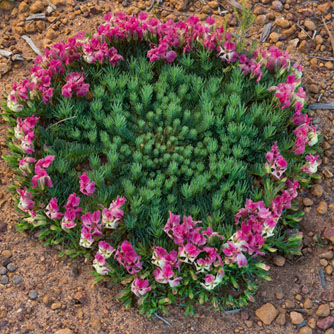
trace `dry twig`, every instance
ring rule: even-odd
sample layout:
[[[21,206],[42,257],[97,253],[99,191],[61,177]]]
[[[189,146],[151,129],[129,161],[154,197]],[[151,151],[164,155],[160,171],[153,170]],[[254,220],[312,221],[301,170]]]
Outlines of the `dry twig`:
[[[31,38],[26,35],[21,35],[22,39],[26,41],[26,42],[32,49],[37,55],[42,56],[42,54],[38,47],[35,45]]]
[[[323,17],[322,16],[322,20],[326,30],[329,36],[331,43],[332,51],[334,56],[334,38],[325,21]]]

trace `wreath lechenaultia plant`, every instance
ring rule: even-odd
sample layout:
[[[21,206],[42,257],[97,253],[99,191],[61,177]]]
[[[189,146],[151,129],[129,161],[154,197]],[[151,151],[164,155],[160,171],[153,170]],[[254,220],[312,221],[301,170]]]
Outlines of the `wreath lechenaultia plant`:
[[[61,244],[65,254],[75,257],[93,255],[96,280],[112,280],[125,286],[118,296],[128,307],[136,300],[142,312],[150,315],[157,311],[167,312],[166,305],[176,303],[192,313],[195,304],[209,303],[216,309],[239,308],[253,300],[260,278],[269,279],[266,271],[270,268],[256,256],[277,250],[286,253],[299,253],[301,233],[290,234],[302,217],[295,200],[299,185],[306,186],[315,178],[318,164],[318,133],[304,107],[305,93],[301,86],[301,66],[290,62],[288,54],[272,47],[268,50],[238,50],[228,31],[216,25],[211,17],[203,24],[193,16],[185,22],[161,22],[142,13],[136,17],[119,13],[105,15],[106,22],[93,35],[83,33],[46,49],[44,57],[37,57],[29,79],[14,85],[3,108],[3,116],[9,124],[9,154],[5,159],[17,174],[12,187],[20,216],[18,230],[36,230],[46,245]]]

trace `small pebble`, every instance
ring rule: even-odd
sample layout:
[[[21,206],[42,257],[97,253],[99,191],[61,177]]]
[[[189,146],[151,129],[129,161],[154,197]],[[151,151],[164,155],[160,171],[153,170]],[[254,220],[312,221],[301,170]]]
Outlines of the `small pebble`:
[[[33,300],[36,300],[38,296],[38,294],[36,290],[31,290],[29,293],[29,298]]]
[[[4,267],[0,267],[0,275],[5,275],[7,273],[7,269]]]
[[[10,263],[7,265],[7,269],[11,272],[15,272],[17,268],[16,267],[14,263]]]
[[[14,275],[13,278],[13,282],[17,285],[21,284],[23,281],[22,277],[18,275]]]
[[[2,275],[0,279],[0,283],[4,285],[8,283],[9,281],[9,279],[7,275]]]

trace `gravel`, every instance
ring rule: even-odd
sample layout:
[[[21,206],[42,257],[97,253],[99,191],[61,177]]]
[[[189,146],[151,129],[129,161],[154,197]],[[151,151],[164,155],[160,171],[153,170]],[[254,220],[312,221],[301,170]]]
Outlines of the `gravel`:
[[[17,268],[16,268],[15,264],[11,263],[10,262],[7,266],[8,271],[13,272],[15,272]]]
[[[36,290],[31,290],[29,293],[29,298],[32,300],[36,300],[38,298],[38,294]]]
[[[9,279],[7,275],[2,275],[0,279],[0,283],[4,285],[8,283],[9,281]]]
[[[13,280],[14,284],[19,285],[23,282],[23,281],[22,277],[18,275],[14,275],[13,278]]]

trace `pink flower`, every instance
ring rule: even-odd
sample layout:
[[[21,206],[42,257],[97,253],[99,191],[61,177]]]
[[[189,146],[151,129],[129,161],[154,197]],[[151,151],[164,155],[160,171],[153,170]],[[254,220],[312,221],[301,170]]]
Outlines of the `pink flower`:
[[[136,277],[135,277],[131,285],[131,290],[135,295],[139,297],[145,294],[150,291],[151,291],[152,287],[149,285],[149,281],[147,280],[142,280]]]
[[[76,95],[81,97],[87,95],[89,88],[89,84],[85,84],[84,82],[85,78],[84,77],[84,73],[75,72],[69,73],[66,78],[66,83],[62,88],[62,95],[67,98],[71,97],[74,92]]]
[[[194,262],[197,257],[200,253],[202,251],[195,246],[189,243],[188,242],[185,246],[179,247],[179,253],[178,251],[179,257],[180,257],[182,262],[189,263],[190,261],[190,263]]]
[[[65,206],[66,209],[74,209],[78,207],[80,203],[80,197],[78,197],[77,198],[76,193],[71,193],[73,194],[69,195],[68,200]],[[80,210],[79,213],[81,210],[80,208]]]
[[[83,226],[81,230],[81,235],[79,245],[85,248],[91,248],[92,245],[94,241],[94,239],[89,229]]]
[[[17,191],[20,195],[20,200],[18,206],[19,209],[25,212],[27,212],[33,209],[34,205],[35,202],[32,199],[33,197],[31,193],[27,191],[27,189],[25,186],[24,190],[22,190],[18,188]]]
[[[100,219],[100,211],[98,210],[93,213],[88,212],[81,216],[82,223],[84,227],[88,229],[93,236],[101,236],[102,234],[102,223],[99,223]]]
[[[36,166],[37,167],[44,168],[42,169],[47,169],[51,164],[54,160],[55,157],[52,155],[47,155],[46,157],[37,161]]]
[[[308,161],[307,162],[301,169],[308,174],[313,174],[317,172],[317,168],[320,164],[320,162],[316,160],[319,158],[319,155],[314,156],[311,154],[309,154],[304,158]]]
[[[228,241],[223,251],[226,256],[226,260],[225,258],[226,263],[237,263],[239,268],[243,267],[241,266],[246,266],[248,262],[247,263],[247,259],[245,256],[242,252],[240,248],[236,246],[233,242],[229,241]]]
[[[208,290],[212,290],[218,285],[222,282],[222,278],[224,273],[225,272],[221,271],[215,276],[211,274],[207,274],[205,277],[205,282],[200,284],[204,287],[204,288]]]
[[[35,171],[36,175],[33,176],[32,181],[32,187],[34,188],[38,186],[39,186],[43,189],[44,189],[46,185],[47,187],[52,188],[53,186],[51,179],[48,174],[44,169],[36,165],[35,167]]]
[[[32,164],[35,163],[36,160],[34,158],[26,156],[20,160],[19,161],[19,168],[23,174],[23,175],[27,176],[27,173],[32,173]]]
[[[157,268],[153,273],[156,281],[163,284],[167,284],[168,283],[171,287],[175,287],[179,285],[181,280],[182,280],[182,277],[177,277],[173,279],[171,278],[173,278],[175,274],[174,274],[172,266],[168,264],[167,264],[161,268]]]
[[[98,245],[99,249],[99,253],[101,253],[104,257],[106,259],[110,257],[115,250],[110,244],[104,241],[99,241]]]
[[[115,256],[116,260],[131,274],[134,274],[140,272],[142,268],[141,258],[136,252],[128,241],[125,240],[117,249]]]
[[[287,169],[287,163],[286,161],[280,153],[280,152],[277,146],[277,142],[276,141],[272,147],[272,151],[266,154],[266,158],[269,163],[270,164],[266,163],[265,167],[268,173],[269,173],[279,180]]]
[[[90,180],[86,173],[85,173],[81,176],[80,177],[80,191],[84,194],[88,196],[92,195],[95,191],[95,182],[93,181],[90,182]]]
[[[49,217],[51,219],[59,219],[61,218],[63,214],[61,212],[57,212],[59,211],[57,200],[57,198],[52,198],[46,208],[46,210],[45,212],[48,218]]]
[[[127,201],[124,197],[118,197],[117,195],[117,199],[110,204],[109,209],[103,209],[102,214],[102,224],[103,224],[105,228],[116,229],[118,226],[120,221],[124,214],[123,210],[121,209],[122,205]]]
[[[98,273],[102,275],[107,275],[110,269],[108,267],[105,262],[105,258],[102,254],[98,252],[95,257],[95,258],[93,262],[93,266]]]
[[[65,230],[73,228],[78,224],[75,223],[75,219],[77,218],[76,212],[71,209],[66,211],[61,221],[61,227]]]
[[[152,263],[160,267],[161,268],[165,266],[167,264],[169,264],[173,266],[178,266],[177,250],[172,250],[169,254],[164,248],[160,247],[154,247],[152,258]]]
[[[206,23],[211,26],[215,24],[215,19],[213,17],[209,17],[206,19]]]

